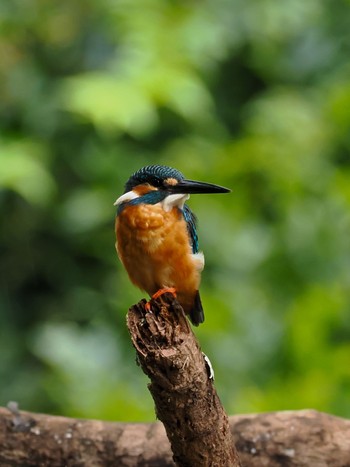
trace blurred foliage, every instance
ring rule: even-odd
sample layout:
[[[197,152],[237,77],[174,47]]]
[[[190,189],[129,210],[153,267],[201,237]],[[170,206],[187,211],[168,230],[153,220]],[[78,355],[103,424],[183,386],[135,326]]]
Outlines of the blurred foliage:
[[[120,420],[154,420],[153,404],[146,388],[147,380],[136,366],[125,324],[126,310],[144,295],[130,285],[114,251],[114,200],[119,196],[130,173],[146,164],[159,163],[179,168],[187,177],[231,186],[230,196],[192,196],[190,204],[200,218],[200,242],[207,258],[201,290],[207,320],[196,332],[215,369],[218,392],[229,412],[313,408],[350,417],[350,38],[349,1],[291,0],[276,3],[270,0],[205,0],[201,2],[174,0],[87,0],[6,0],[0,3],[0,210],[1,214],[0,367],[0,405],[16,399],[24,409],[84,417]]]

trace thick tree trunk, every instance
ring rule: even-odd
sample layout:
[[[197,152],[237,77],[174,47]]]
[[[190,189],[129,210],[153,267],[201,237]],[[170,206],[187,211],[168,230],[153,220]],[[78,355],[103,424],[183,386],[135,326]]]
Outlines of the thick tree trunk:
[[[202,352],[182,308],[172,294],[166,292],[156,300],[151,300],[152,312],[146,309],[144,300],[130,309],[127,318],[128,329],[141,367],[151,381],[149,388],[155,403],[156,415],[163,423],[170,442],[176,464],[180,467],[236,467],[240,465],[231,434],[228,419],[217,394]]]
[[[145,424],[134,424],[114,423],[90,420],[82,420],[23,412],[17,415],[5,408],[0,408],[0,467],[7,467],[116,467],[174,467],[170,446],[163,426],[160,422]],[[229,418],[230,426],[244,467],[350,467],[350,421],[329,415],[309,410],[292,412],[282,412],[248,415],[238,415]]]

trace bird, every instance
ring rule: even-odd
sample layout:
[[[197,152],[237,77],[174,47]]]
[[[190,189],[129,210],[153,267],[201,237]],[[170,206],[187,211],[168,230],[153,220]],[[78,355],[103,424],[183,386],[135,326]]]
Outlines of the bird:
[[[214,184],[186,179],[179,170],[163,165],[148,165],[134,172],[126,182],[124,192],[114,203],[117,208],[115,226],[117,254],[125,268],[132,283],[142,290],[147,292],[151,298],[156,298],[163,293],[170,292],[175,296],[193,325],[197,326],[204,322],[204,313],[199,292],[201,273],[204,267],[204,255],[199,249],[197,229],[197,218],[186,203],[191,194],[228,193],[230,189]]]

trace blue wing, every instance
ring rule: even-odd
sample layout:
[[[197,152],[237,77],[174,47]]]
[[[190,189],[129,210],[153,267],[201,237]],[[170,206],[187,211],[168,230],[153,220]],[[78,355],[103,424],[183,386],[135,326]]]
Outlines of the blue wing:
[[[198,237],[197,232],[197,221],[196,217],[189,207],[185,203],[183,210],[183,215],[186,222],[193,254],[198,253],[199,249]],[[204,313],[199,293],[197,290],[196,293],[193,308],[189,313],[190,317],[192,323],[196,326],[204,322]]]
[[[185,204],[183,208],[183,215],[186,222],[193,254],[198,253],[199,249],[199,245],[197,231],[197,219],[195,215],[187,205]]]

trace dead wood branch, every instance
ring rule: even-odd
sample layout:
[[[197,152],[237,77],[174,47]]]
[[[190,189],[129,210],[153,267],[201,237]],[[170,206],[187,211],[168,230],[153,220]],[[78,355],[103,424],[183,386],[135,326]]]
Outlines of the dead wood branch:
[[[38,414],[21,411],[19,415],[15,415],[6,408],[0,408],[0,466],[5,467],[63,467],[106,467],[110,466],[131,467],[174,467],[170,446],[163,426],[160,422],[152,423],[114,423],[91,420],[79,420],[70,418]],[[266,466],[271,467],[350,467],[350,421],[326,414],[310,410],[295,411],[233,416],[229,418],[231,427],[243,466],[256,467]]]
[[[165,302],[151,305],[154,313],[144,314],[144,302],[137,305],[129,312],[128,322],[143,370],[151,377],[150,389],[155,401],[159,418],[165,421],[169,438],[173,444],[179,443],[180,447],[175,446],[175,451],[185,456],[187,448],[195,450],[194,442],[198,429],[201,437],[195,442],[207,444],[216,436],[224,449],[231,449],[233,462],[237,462],[233,442],[228,446],[226,418],[211,382],[208,378],[203,358],[197,343],[188,335],[190,328],[181,308],[173,313],[176,304],[169,303]],[[17,411],[12,404],[12,410],[0,407],[0,467],[115,467],[174,467],[173,455],[163,425],[159,422],[147,424],[119,423],[75,419]],[[243,466],[256,467],[266,466],[271,467],[350,467],[350,421],[310,410],[294,412],[280,412],[229,417],[229,426]],[[204,423],[209,426],[211,417],[217,423],[214,432],[205,428]],[[211,405],[214,414],[210,413],[207,420],[203,416]],[[168,415],[169,406],[174,411],[173,418]],[[168,305],[173,307],[172,312],[168,312]],[[195,463],[196,467],[207,464]]]
[[[151,301],[152,313],[146,309],[144,300],[130,309],[127,318],[127,323],[133,344],[136,350],[140,366],[151,381],[149,388],[155,403],[156,415],[163,423],[173,451],[175,463],[181,467],[191,466],[202,467],[236,467],[240,465],[231,434],[228,419],[217,394],[212,380],[209,376],[203,354],[181,307],[171,294],[167,293]]]

